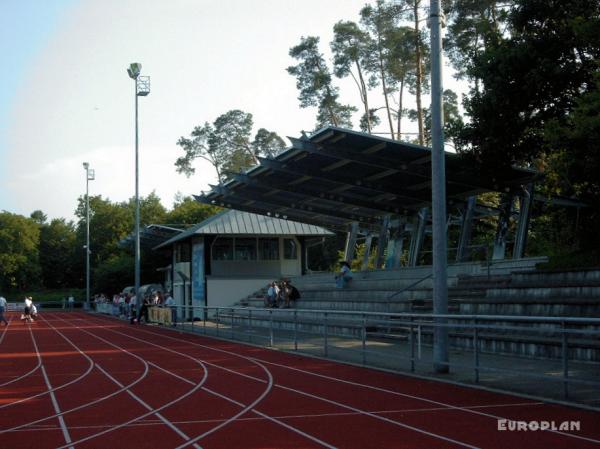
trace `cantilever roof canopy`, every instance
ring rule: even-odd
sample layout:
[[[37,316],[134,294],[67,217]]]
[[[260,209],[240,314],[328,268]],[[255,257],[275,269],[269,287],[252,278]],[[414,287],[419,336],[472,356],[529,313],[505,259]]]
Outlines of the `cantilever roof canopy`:
[[[151,224],[140,229],[140,245],[146,247],[153,247],[176,235],[180,234],[184,230],[171,226]],[[124,238],[118,244],[123,247],[134,245],[135,241],[135,234],[131,233]]]
[[[195,197],[199,202],[344,230],[355,220],[365,227],[374,228],[379,225],[383,216],[390,214],[406,214],[431,204],[431,152],[429,148],[340,128],[328,127],[317,132],[308,138],[290,139],[292,146],[273,159],[260,158],[260,164],[216,186],[211,186],[212,190]],[[447,197],[449,202],[463,202],[467,197],[489,191],[502,192],[519,189],[539,176],[535,171],[515,168],[489,173],[482,172],[481,167],[466,161],[455,154],[446,152]]]

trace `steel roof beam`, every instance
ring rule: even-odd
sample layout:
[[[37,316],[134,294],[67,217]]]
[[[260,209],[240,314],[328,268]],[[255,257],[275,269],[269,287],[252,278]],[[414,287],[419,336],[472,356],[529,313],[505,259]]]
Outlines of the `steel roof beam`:
[[[270,188],[294,194],[302,195],[312,199],[325,200],[347,205],[353,205],[361,208],[370,210],[377,214],[401,213],[400,209],[384,203],[379,203],[371,200],[367,201],[355,198],[351,196],[340,193],[332,193],[333,191],[327,193],[317,189],[314,189],[309,186],[303,185],[304,186],[287,184],[280,178],[276,178],[272,180],[265,177],[258,180],[253,177],[246,174],[239,174],[234,176],[235,180],[242,183],[253,186]],[[408,210],[412,207],[406,207]]]
[[[332,172],[325,174],[318,169],[306,167],[297,167],[291,168],[288,164],[282,163],[276,160],[259,157],[260,164],[275,171],[298,176],[310,176],[315,179],[342,185],[347,185],[353,188],[359,188],[378,193],[390,193],[401,199],[406,199],[415,202],[420,202],[427,205],[431,200],[430,195],[409,195],[404,191],[393,186],[369,182]]]
[[[343,218],[349,221],[358,221],[362,223],[374,223],[379,221],[379,217],[370,216],[358,213],[353,213],[339,209],[332,210],[309,204],[305,204],[301,202],[295,202],[292,200],[282,200],[270,196],[266,199],[260,198],[256,198],[253,194],[242,191],[238,192],[226,187],[220,186],[211,186],[213,191],[226,198],[236,198],[245,201],[255,201],[267,205],[272,205],[278,208],[283,208],[302,211],[307,211],[316,215],[327,216],[334,218]],[[351,207],[354,205],[347,205],[346,206]]]
[[[301,213],[292,209],[287,209],[283,211],[280,209],[276,210],[270,207],[260,204],[255,204],[251,205],[243,204],[234,200],[223,201],[209,198],[204,195],[193,195],[198,202],[210,205],[216,205],[228,208],[259,214],[276,218],[289,219],[300,222],[333,228],[339,230],[347,230],[346,222],[340,219],[325,217],[321,219],[315,216]]]

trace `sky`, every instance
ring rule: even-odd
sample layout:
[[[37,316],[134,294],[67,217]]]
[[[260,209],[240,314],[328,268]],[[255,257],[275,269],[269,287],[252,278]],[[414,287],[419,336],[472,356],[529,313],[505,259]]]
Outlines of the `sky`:
[[[48,217],[73,219],[78,197],[86,193],[84,162],[96,171],[96,179],[90,182],[90,195],[100,195],[113,201],[123,201],[135,195],[134,136],[134,84],[125,71],[131,62],[142,63],[142,74],[151,77],[151,94],[139,99],[140,141],[140,196],[146,196],[154,190],[169,210],[177,194],[190,195],[209,190],[208,184],[216,184],[216,174],[211,166],[201,161],[195,164],[196,173],[189,178],[176,172],[174,162],[184,152],[175,144],[180,136],[188,136],[195,126],[210,122],[231,109],[239,109],[254,114],[255,131],[262,126],[283,136],[299,137],[301,131],[314,129],[316,110],[299,108],[295,79],[284,70],[294,62],[287,53],[304,36],[313,35],[321,37],[321,49],[328,59],[333,25],[340,20],[357,20],[364,0],[0,0],[0,49],[5,68],[0,72],[0,209],[28,216],[35,210],[42,210]],[[351,80],[334,81],[340,88],[343,100],[359,106],[356,92]]]

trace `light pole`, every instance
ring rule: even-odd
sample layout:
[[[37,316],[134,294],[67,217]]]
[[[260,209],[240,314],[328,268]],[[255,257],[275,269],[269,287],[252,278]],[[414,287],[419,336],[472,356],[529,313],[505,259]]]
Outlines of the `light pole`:
[[[90,311],[90,256],[91,252],[90,247],[90,221],[89,198],[89,181],[96,179],[95,178],[95,170],[89,168],[89,163],[84,161],[83,166],[86,171],[86,243],[85,247],[86,253],[86,296],[85,309]]]
[[[140,76],[141,68],[141,63],[132,63],[127,70],[129,77],[134,80],[135,114],[135,226],[135,288],[136,302],[138,321],[139,322],[141,308],[140,287],[140,237],[139,233],[140,219],[139,184],[139,156],[138,117],[138,96],[147,96],[150,92],[150,82],[149,77],[144,77]]]
[[[442,52],[442,35],[441,31],[443,15],[440,6],[440,0],[430,0],[431,54],[431,104],[432,164],[432,196],[433,278],[433,311],[435,315],[448,315],[447,280],[447,269],[446,186],[443,117]],[[446,326],[447,319],[438,316],[434,319],[435,325],[434,330],[433,353],[434,371],[438,373],[447,373],[449,369],[448,330]]]

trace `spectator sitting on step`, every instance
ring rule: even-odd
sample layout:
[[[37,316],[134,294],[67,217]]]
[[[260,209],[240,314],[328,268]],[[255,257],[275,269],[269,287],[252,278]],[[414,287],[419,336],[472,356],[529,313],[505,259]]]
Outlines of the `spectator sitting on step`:
[[[294,301],[294,305],[300,298],[300,293],[297,288],[292,285],[291,281],[287,281],[288,295],[290,301]]]
[[[336,284],[336,288],[342,288],[347,287],[352,280],[352,274],[351,270],[350,265],[347,261],[341,261],[341,267],[340,271],[335,277]]]
[[[290,301],[294,301],[294,305],[299,298],[300,300],[300,294],[298,290],[295,286],[293,286],[289,280],[285,280],[283,283],[283,288],[286,292],[284,300],[285,300],[285,308],[289,308],[290,306]]]
[[[285,307],[290,304],[289,303],[289,298],[287,286],[285,280],[281,280],[279,284],[278,293],[276,299],[276,303],[275,307]]]
[[[267,291],[267,293],[265,297],[265,307],[275,307],[277,302],[277,298],[279,294],[279,288],[275,282],[271,282]]]

